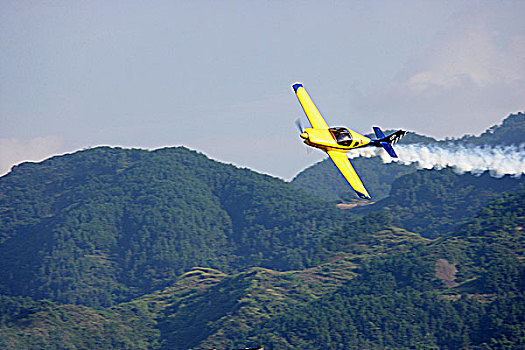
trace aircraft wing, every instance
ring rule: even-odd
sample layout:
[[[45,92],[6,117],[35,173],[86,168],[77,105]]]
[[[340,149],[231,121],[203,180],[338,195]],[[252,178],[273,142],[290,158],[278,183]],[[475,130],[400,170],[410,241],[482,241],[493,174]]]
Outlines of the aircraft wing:
[[[305,113],[311,124],[312,128],[319,129],[328,129],[328,126],[318,110],[314,103],[301,83],[296,83],[292,85],[292,86],[303,109]]]
[[[344,177],[360,198],[371,199],[369,194],[363,184],[357,173],[354,169],[350,161],[345,153],[338,152],[334,151],[327,151],[328,155],[340,171]]]

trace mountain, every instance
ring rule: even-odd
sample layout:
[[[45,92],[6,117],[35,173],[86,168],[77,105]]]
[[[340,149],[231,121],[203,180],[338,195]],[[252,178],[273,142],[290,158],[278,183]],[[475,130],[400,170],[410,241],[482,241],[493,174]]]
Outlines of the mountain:
[[[519,145],[525,143],[525,114],[520,112],[515,114],[511,114],[499,125],[492,126],[479,136],[466,135],[457,139],[448,139],[439,141],[433,138],[410,132],[402,139],[401,144],[411,144],[440,145],[450,147],[468,144],[476,146],[486,145],[493,146],[500,146]],[[328,158],[307,168],[298,174],[291,182],[293,186],[304,190],[328,201],[351,201],[356,198],[344,179],[340,176],[338,171]],[[378,157],[368,158],[360,157],[351,160],[359,174],[365,181],[366,186],[372,194],[374,200],[380,200],[385,198],[389,195],[392,184],[397,177],[417,171],[416,166],[393,163],[383,164]]]
[[[203,155],[184,148],[169,148],[152,151],[100,147],[50,159],[38,164],[26,163],[16,167],[0,180],[0,259],[3,263],[0,272],[0,291],[5,294],[93,306],[105,306],[159,289],[193,266],[207,266],[230,272],[256,266],[278,269],[291,269],[312,266],[317,243],[323,233],[333,230],[350,216],[278,179],[210,160]]]
[[[360,348],[367,349],[504,349],[524,347],[525,283],[524,255],[525,197],[522,178],[457,175],[449,169],[399,172],[391,182],[390,195],[374,204],[345,210],[278,179],[208,159],[203,155],[182,147],[152,151],[99,147],[34,163],[21,164],[0,180],[0,348],[11,349],[102,349],[229,349],[264,345],[266,349]]]

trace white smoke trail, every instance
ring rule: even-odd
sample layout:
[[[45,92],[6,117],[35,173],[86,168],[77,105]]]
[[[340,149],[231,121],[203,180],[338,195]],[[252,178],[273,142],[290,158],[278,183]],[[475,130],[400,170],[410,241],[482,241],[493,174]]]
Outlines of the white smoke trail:
[[[381,148],[366,148],[354,150],[348,153],[348,158],[364,157],[368,158],[376,156],[380,157],[385,164],[394,161],[405,165],[414,164],[419,168],[428,169],[441,169],[450,167],[458,173],[462,173],[469,172],[478,176],[487,170],[492,177],[501,177],[505,175],[510,175],[514,177],[519,177],[525,173],[525,143],[518,146],[466,146],[449,144],[445,146],[441,145],[427,145],[417,144],[399,145],[395,145],[395,150],[399,157],[398,159],[392,158]]]

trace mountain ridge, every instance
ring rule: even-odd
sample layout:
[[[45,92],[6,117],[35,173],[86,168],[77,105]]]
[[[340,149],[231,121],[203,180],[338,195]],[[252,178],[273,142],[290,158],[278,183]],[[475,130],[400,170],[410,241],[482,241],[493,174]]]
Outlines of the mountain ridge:
[[[406,172],[401,168],[392,183],[391,196],[367,207],[344,210],[279,179],[211,160],[200,153],[181,147],[153,151],[100,147],[35,163],[22,164],[0,179],[0,347],[8,349],[76,348],[192,349],[253,347],[262,344],[268,349],[343,348],[507,349],[525,347],[524,328],[525,252],[523,179],[494,179],[487,176],[456,175],[450,169]]]

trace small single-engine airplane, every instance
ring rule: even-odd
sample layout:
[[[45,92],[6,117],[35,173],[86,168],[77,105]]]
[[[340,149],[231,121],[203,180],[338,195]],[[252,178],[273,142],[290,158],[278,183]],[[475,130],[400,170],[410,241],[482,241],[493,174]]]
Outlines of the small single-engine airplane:
[[[407,132],[402,130],[397,131],[386,137],[379,127],[373,127],[377,139],[371,139],[347,128],[341,127],[335,127],[329,128],[328,126],[305,89],[301,83],[294,83],[292,87],[312,127],[303,130],[299,122],[298,125],[301,132],[300,137],[304,139],[304,143],[310,146],[318,148],[326,152],[344,177],[359,197],[365,199],[372,199],[349,160],[346,154],[350,149],[360,148],[369,146],[382,147],[392,158],[398,158],[392,146],[392,145],[398,142]]]

